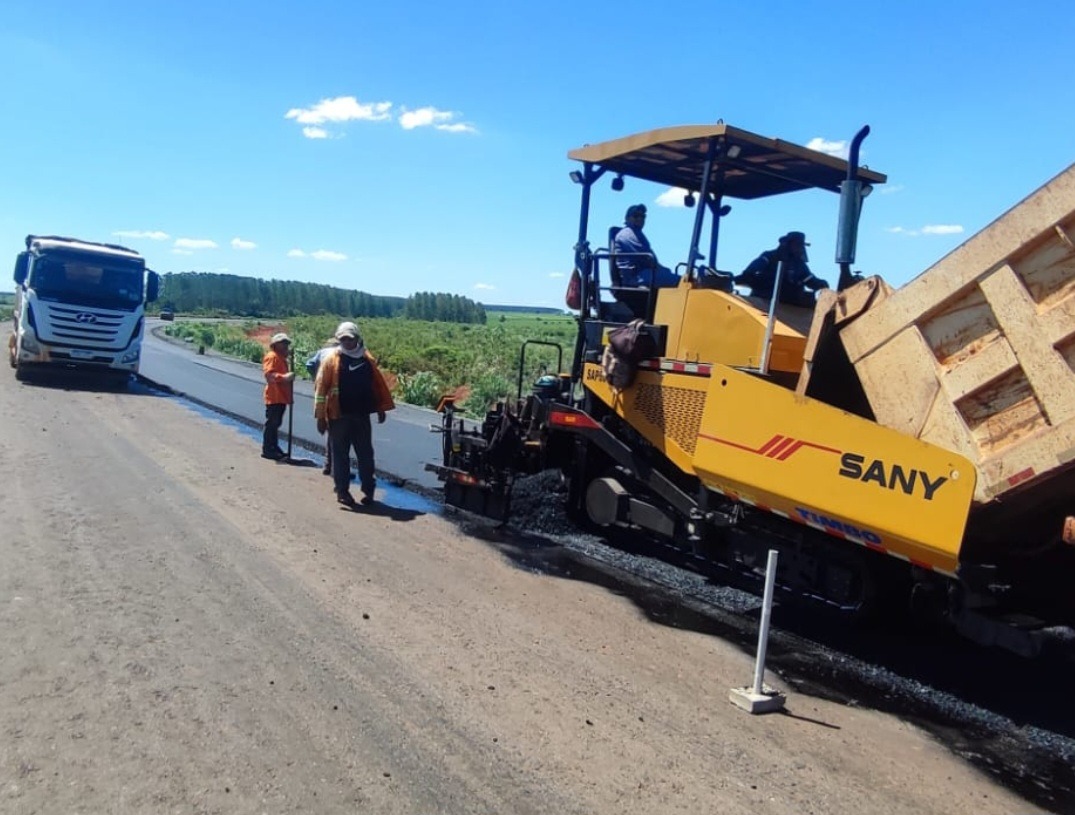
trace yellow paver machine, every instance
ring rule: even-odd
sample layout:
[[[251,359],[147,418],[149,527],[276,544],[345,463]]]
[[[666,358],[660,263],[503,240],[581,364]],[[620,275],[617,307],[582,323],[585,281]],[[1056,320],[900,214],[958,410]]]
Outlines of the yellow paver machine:
[[[862,201],[886,177],[858,165],[865,127],[850,142],[848,161],[721,123],[660,129],[570,151],[581,167],[570,174],[583,193],[574,263],[579,274],[578,329],[570,370],[544,377],[512,403],[497,404],[478,428],[463,423],[450,399],[443,404],[444,461],[437,466],[449,504],[499,519],[507,519],[517,478],[553,468],[563,475],[568,512],[584,526],[624,531],[681,548],[746,575],[758,575],[770,548],[780,551],[778,585],[788,597],[858,613],[913,609],[936,616],[977,641],[1033,654],[1042,627],[1075,623],[1075,469],[1075,170],[1069,169],[899,291],[853,271]],[[823,289],[812,307],[786,304],[779,293],[788,265],[780,259],[771,298],[742,294],[733,276],[717,269],[717,247],[728,200],[792,195],[805,189],[837,193],[836,289]],[[684,190],[694,208],[690,249],[675,287],[633,289],[620,285],[615,244],[589,240],[591,200],[596,182],[609,174],[618,190],[628,178]],[[645,338],[641,359],[612,355],[630,367],[629,382],[610,382],[611,339],[626,332]]]

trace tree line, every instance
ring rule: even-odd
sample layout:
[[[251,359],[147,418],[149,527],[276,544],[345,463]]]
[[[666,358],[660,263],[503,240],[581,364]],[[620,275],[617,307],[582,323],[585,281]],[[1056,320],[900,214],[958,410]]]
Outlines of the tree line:
[[[439,293],[419,293],[407,298],[377,295],[320,284],[294,281],[266,280],[219,273],[181,272],[163,274],[159,308],[189,314],[212,314],[261,318],[280,318],[303,315],[339,315],[359,318],[398,317],[435,321],[485,324],[486,316],[483,306],[463,296]]]

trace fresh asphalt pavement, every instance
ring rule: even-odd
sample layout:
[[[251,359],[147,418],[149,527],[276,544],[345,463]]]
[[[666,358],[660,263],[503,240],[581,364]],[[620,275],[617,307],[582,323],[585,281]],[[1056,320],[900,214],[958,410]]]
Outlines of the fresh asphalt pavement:
[[[191,344],[171,342],[156,335],[159,321],[150,320],[142,354],[140,373],[147,380],[166,387],[179,394],[253,424],[260,424],[264,421],[263,380],[260,365],[211,354],[199,355]],[[436,476],[424,469],[427,462],[441,463],[441,435],[430,428],[439,425],[441,417],[432,410],[398,403],[383,425],[374,422],[374,440],[378,470],[405,484],[428,490],[440,486]],[[312,382],[300,380],[296,383],[295,402],[291,419],[293,438],[299,446],[321,449],[325,438],[317,433],[313,413]],[[286,417],[281,440],[286,440],[288,421]]]

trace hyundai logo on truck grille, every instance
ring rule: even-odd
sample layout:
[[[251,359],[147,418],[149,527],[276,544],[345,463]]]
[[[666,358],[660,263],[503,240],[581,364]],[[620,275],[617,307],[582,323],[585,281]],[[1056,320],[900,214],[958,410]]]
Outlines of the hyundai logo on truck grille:
[[[97,318],[95,314],[82,312],[75,315],[75,320],[80,323],[89,324],[93,324],[97,322]]]

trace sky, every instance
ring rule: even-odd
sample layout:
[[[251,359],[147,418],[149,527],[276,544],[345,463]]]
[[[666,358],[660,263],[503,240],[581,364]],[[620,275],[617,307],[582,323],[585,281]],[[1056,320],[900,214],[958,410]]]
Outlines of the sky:
[[[199,271],[314,282],[401,297],[420,291],[450,292],[488,304],[562,306],[578,230],[580,188],[570,182],[572,148],[662,127],[718,122],[840,155],[861,126],[871,126],[860,161],[889,177],[864,203],[855,268],[899,286],[919,274],[1075,161],[1075,97],[1065,16],[1054,2],[785,2],[549,0],[539,5],[500,2],[205,0],[166,2],[7,0],[0,8],[0,169],[0,242],[14,259],[27,234],[57,234],[126,245],[142,253],[157,272]],[[807,232],[813,273],[833,281],[838,196],[810,190],[766,201],[738,202],[722,222],[718,266],[736,273],[789,229]],[[646,232],[662,263],[671,267],[688,256],[693,216],[667,188],[629,179],[623,192],[596,185],[589,241],[599,247],[631,203],[647,204]]]

